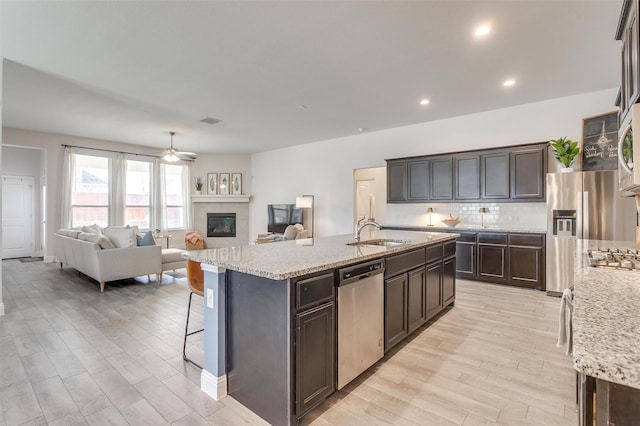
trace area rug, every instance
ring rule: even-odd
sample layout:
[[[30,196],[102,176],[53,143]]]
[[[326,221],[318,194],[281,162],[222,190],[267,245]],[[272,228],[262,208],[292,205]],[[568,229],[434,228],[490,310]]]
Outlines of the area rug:
[[[19,261],[23,263],[41,261],[43,261],[43,257],[21,257],[23,258],[18,258]]]

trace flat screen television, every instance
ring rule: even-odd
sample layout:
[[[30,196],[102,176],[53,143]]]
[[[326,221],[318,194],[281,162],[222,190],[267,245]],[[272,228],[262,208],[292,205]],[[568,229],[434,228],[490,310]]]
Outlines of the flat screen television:
[[[299,223],[303,223],[302,208],[296,208],[294,204],[274,204],[267,206],[268,212],[268,232],[283,233],[287,226]]]

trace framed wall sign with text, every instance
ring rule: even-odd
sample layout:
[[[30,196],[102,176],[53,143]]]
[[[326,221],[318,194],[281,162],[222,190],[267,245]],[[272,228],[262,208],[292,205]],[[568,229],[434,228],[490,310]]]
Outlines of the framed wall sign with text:
[[[582,156],[582,171],[618,170],[618,111],[608,113],[583,119]]]

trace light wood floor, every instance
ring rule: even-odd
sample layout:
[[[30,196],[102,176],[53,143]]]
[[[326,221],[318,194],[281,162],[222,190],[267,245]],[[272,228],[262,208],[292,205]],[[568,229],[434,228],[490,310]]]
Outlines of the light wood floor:
[[[60,270],[55,263],[3,261],[3,299],[7,314],[0,318],[0,426],[25,424],[78,425],[162,425],[227,425],[266,424],[230,397],[215,402],[199,390],[200,371],[182,361],[181,352],[188,295],[184,270],[166,274],[159,289],[145,277],[111,285],[100,295],[97,283],[68,268]],[[406,425],[577,425],[574,407],[574,374],[570,358],[555,346],[559,300],[534,291],[459,280],[456,306],[420,330],[385,359],[305,417],[303,424],[324,425],[358,425],[381,424]],[[202,360],[202,339],[196,334],[187,349],[196,360]],[[194,328],[202,323],[202,307],[192,313]]]

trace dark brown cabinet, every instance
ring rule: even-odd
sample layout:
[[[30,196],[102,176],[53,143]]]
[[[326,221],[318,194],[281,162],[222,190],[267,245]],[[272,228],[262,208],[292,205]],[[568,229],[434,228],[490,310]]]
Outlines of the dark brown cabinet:
[[[621,74],[620,97],[620,122],[624,122],[628,112],[631,106],[638,101],[639,97],[640,76],[639,55],[640,57],[638,0],[625,0],[623,6],[615,38],[622,42],[621,49]]]
[[[429,160],[417,160],[415,161],[408,161],[407,165],[408,167],[408,179],[407,183],[408,187],[408,192],[407,199],[410,201],[424,201],[429,199]]]
[[[408,278],[407,274],[403,274],[396,277],[385,280],[385,318],[384,322],[385,346],[386,351],[401,341],[408,335],[407,314],[407,300]]]
[[[446,156],[430,157],[430,171],[429,175],[430,181],[430,200],[450,201],[454,199],[453,182],[453,156],[450,155]]]
[[[509,152],[503,151],[499,151],[481,155],[482,191],[482,198],[496,200],[510,198],[510,179],[509,156]]]
[[[443,269],[442,268],[442,261],[437,261],[426,266],[426,314],[428,319],[437,314],[442,309],[442,293],[441,293]]]
[[[479,155],[457,155],[455,159],[456,166],[455,193],[455,200],[476,200],[480,198],[480,174],[481,164]]]
[[[494,282],[499,282],[507,280],[507,270],[508,266],[507,259],[507,234],[497,233],[478,233],[478,276],[489,278]]]
[[[541,200],[545,198],[546,160],[547,149],[546,145],[535,148],[519,150],[511,152],[510,157],[511,169],[511,198],[517,200],[533,200],[537,199]]]
[[[442,298],[442,305],[447,306],[455,301],[455,290],[456,268],[456,256],[447,258],[443,261],[443,265]]]
[[[407,160],[393,160],[388,162],[387,167],[387,202],[403,202],[407,200]]]
[[[516,285],[525,287],[542,289],[544,285],[544,279],[543,277],[545,269],[544,248],[544,239],[542,235],[533,235],[509,234],[509,278],[510,282]]]
[[[432,201],[438,202],[488,200],[507,202],[540,201],[544,200],[547,148],[546,143],[478,151],[470,151],[443,155],[387,160],[387,202],[392,203],[420,203]]]
[[[295,290],[295,307],[297,311],[295,318],[295,410],[297,418],[301,417],[335,391],[336,365],[335,361],[336,347],[335,328],[335,296],[334,275],[332,271],[293,281]]]
[[[545,250],[545,234],[514,233],[449,231],[461,234],[456,243],[456,277],[545,290],[545,273],[546,269]]]
[[[427,320],[425,304],[425,267],[420,267],[408,273],[408,292],[407,313],[408,333],[412,332],[421,326]]]
[[[297,315],[296,344],[296,413],[299,418],[335,391],[335,307],[333,301]]]

